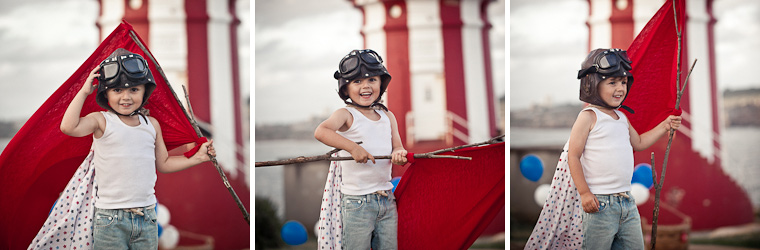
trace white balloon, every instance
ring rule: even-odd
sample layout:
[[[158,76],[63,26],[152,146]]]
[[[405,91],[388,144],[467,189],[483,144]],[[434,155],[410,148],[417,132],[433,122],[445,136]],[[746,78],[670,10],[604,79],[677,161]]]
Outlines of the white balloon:
[[[161,204],[158,204],[157,217],[158,223],[163,226],[166,225],[168,225],[170,220],[170,214],[168,208]]]
[[[320,235],[319,233],[320,229],[319,231],[319,226],[320,222],[318,221],[317,221],[314,226],[314,234],[315,236],[319,236]]]
[[[168,249],[173,249],[177,246],[179,239],[179,233],[177,229],[173,226],[171,225],[166,225],[161,227],[163,227],[163,232],[161,236],[160,238],[159,236],[159,244],[161,248]]]
[[[640,205],[646,203],[649,197],[650,193],[648,188],[643,185],[639,183],[633,183],[631,186],[631,193],[636,201],[636,205]]]
[[[537,204],[542,207],[543,207],[545,203],[551,189],[549,184],[542,184],[537,187],[534,193],[534,199],[536,203]]]

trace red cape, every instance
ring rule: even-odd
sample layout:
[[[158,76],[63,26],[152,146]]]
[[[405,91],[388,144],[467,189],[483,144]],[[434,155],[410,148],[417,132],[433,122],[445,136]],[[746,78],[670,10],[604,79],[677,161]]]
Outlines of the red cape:
[[[129,35],[133,28],[128,23],[122,23],[112,32],[66,82],[54,92],[24,125],[9,143],[0,156],[0,182],[3,188],[0,189],[0,243],[0,249],[23,249],[27,247],[44,222],[55,200],[77,168],[87,155],[92,143],[92,136],[76,138],[65,135],[59,129],[62,117],[69,104],[80,89],[90,71],[117,48],[123,48],[149,58]],[[148,100],[146,107],[155,118],[160,122],[166,147],[170,150],[186,144],[195,142],[198,137],[171,90],[152,61],[148,63],[158,86]],[[81,112],[82,116],[95,112],[105,110],[96,104],[94,94],[87,97]],[[136,38],[143,44],[142,40],[134,33]]]

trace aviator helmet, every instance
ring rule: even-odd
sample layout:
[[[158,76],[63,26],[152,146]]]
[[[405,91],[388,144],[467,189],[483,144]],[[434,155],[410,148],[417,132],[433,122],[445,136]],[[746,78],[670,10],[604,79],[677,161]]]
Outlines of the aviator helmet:
[[[383,94],[386,90],[391,79],[391,76],[383,65],[383,59],[374,51],[370,49],[366,49],[362,50],[353,50],[342,59],[339,64],[339,69],[334,73],[334,77],[338,82],[338,93],[341,99],[347,104],[355,105],[361,107],[368,108],[348,101],[349,97],[346,92],[346,85],[355,79],[364,78],[375,76],[380,76],[381,82],[380,93],[377,99],[369,107],[376,105],[383,107],[379,102]]]
[[[580,95],[579,99],[587,103],[614,109],[621,107],[634,114],[633,110],[621,103],[619,107],[613,107],[603,101],[598,91],[598,84],[608,77],[628,77],[626,95],[623,99],[623,103],[631,88],[634,79],[631,71],[631,62],[625,50],[613,48],[614,49],[596,49],[590,52],[586,59],[584,60],[578,73],[577,78],[581,80],[580,89]]]
[[[101,62],[98,79],[99,84],[97,88],[96,103],[103,108],[120,115],[129,116],[133,115],[139,112],[146,103],[149,97],[156,87],[156,84],[146,61],[141,55],[133,53],[123,48],[119,48],[112,53],[108,58]],[[113,88],[126,88],[140,85],[145,85],[145,91],[141,105],[136,111],[130,114],[122,114],[117,112],[108,104],[108,100],[106,94],[107,90]]]

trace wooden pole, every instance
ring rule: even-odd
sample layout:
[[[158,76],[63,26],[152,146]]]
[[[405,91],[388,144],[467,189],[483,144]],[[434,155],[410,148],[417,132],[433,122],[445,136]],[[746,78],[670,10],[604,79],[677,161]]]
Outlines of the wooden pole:
[[[675,129],[671,127],[669,134],[669,138],[665,153],[659,183],[656,179],[654,170],[655,170],[654,152],[651,153],[651,160],[653,172],[652,176],[655,189],[655,204],[653,212],[653,219],[651,235],[651,249],[654,250],[656,245],[656,240],[659,210],[660,197],[665,177],[670,150],[675,133]],[[676,2],[677,1],[673,0],[673,9],[675,22],[675,26],[677,38],[677,67],[676,83],[677,97],[674,109],[677,110],[680,108],[680,101],[697,60],[695,59],[682,86],[680,81],[681,71],[681,54],[682,34],[678,26]]]
[[[341,150],[339,149],[334,149],[326,154],[306,157],[302,156],[285,160],[256,162],[254,167],[263,167],[281,165],[302,163],[320,161],[336,161],[353,160],[353,157],[332,157],[332,154]],[[458,149],[469,147],[479,146],[488,144],[492,144],[505,136],[501,135],[502,136],[495,137],[487,141],[438,150],[431,152],[420,154],[414,154],[414,158],[439,158],[454,159],[471,160],[471,157],[467,157],[447,155],[438,155],[439,153],[448,152],[452,152]],[[385,155],[383,156],[374,156],[375,159],[391,159],[391,155]]]

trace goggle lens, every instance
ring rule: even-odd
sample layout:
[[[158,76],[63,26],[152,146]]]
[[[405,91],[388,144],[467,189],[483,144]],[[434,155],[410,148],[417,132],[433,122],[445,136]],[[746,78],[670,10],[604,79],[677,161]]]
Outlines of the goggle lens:
[[[617,66],[619,62],[618,61],[618,57],[614,54],[608,54],[601,58],[600,62],[599,63],[599,67],[602,69],[608,69],[612,67]]]
[[[137,58],[128,58],[123,61],[122,62],[122,66],[123,64],[125,70],[129,73],[144,73],[145,71],[145,65],[142,60],[141,60]]]
[[[119,70],[119,66],[118,62],[112,62],[114,63],[109,63],[105,64],[102,66],[103,78],[108,79],[115,77],[118,74]]]
[[[353,70],[357,68],[359,64],[359,59],[356,57],[349,57],[344,59],[341,63],[340,68],[340,72],[342,73],[346,73]]]

